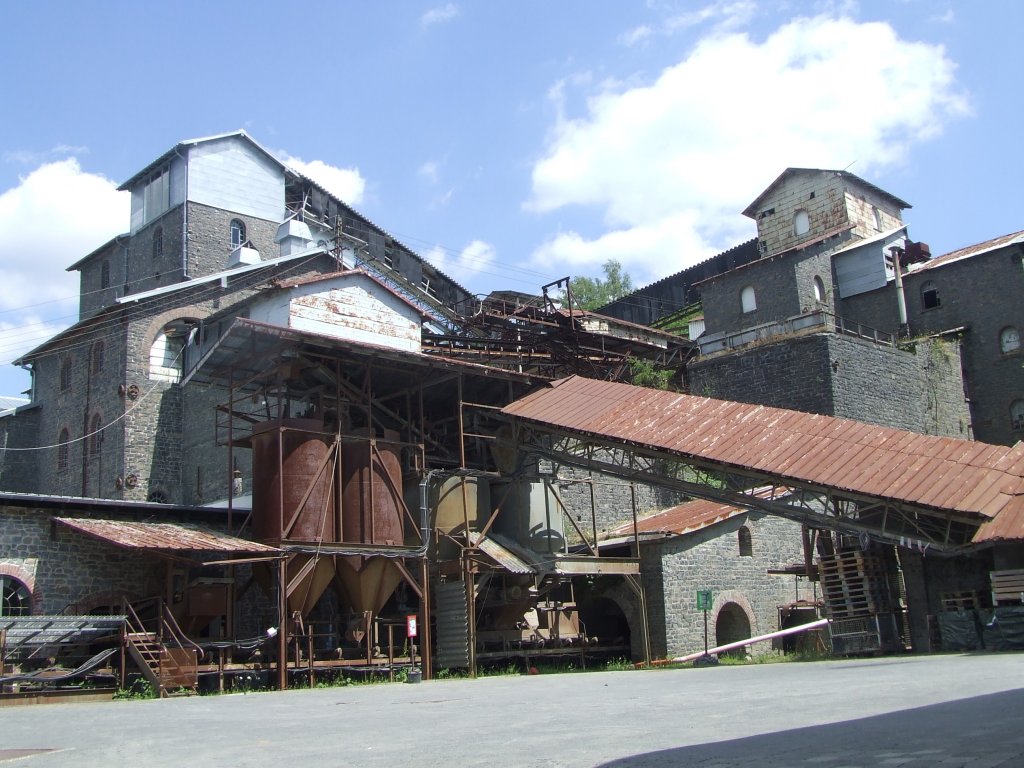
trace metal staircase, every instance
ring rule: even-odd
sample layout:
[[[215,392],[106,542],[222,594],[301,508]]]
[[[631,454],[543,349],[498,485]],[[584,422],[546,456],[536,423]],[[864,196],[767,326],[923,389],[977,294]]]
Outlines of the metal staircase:
[[[198,672],[198,659],[203,651],[184,636],[170,612],[161,600],[157,599],[155,629],[151,629],[140,619],[135,606],[125,603],[125,614],[127,618],[123,639],[125,649],[159,698],[197,694]]]

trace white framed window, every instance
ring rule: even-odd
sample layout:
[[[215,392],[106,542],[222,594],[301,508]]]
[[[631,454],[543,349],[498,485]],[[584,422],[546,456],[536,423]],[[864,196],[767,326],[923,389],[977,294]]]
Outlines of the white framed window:
[[[755,311],[757,307],[755,289],[750,285],[743,287],[740,293],[741,309],[742,313],[747,313]]]
[[[1001,330],[999,339],[1000,345],[1000,350],[1002,354],[1009,354],[1020,350],[1020,342],[1019,331],[1014,326],[1007,326]]]
[[[230,239],[231,249],[233,250],[241,246],[246,240],[246,228],[244,222],[238,219],[232,219],[230,223]]]
[[[816,302],[824,302],[826,294],[824,283],[820,276],[815,275],[813,279],[813,286],[814,298]]]
[[[798,209],[794,215],[793,223],[794,235],[799,236],[806,234],[810,229],[810,221],[808,211],[804,209]]]

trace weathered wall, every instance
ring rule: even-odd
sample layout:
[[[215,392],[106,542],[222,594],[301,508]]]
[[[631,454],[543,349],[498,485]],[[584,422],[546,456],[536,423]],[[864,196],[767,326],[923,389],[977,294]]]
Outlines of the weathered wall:
[[[958,348],[955,343],[921,342],[912,351],[896,349],[841,334],[822,333],[783,339],[695,361],[689,368],[691,390],[698,395],[855,419],[860,421],[930,434],[969,438],[968,412],[963,395]]]
[[[708,616],[709,646],[715,646],[716,624],[723,609],[731,603],[742,609],[750,624],[750,636],[778,630],[778,607],[798,599],[814,599],[813,585],[793,576],[768,575],[767,571],[802,562],[803,556],[799,524],[776,517],[748,513],[692,534],[670,538],[662,543],[645,545],[642,562],[654,656],[670,658],[703,649],[704,614],[696,608],[696,590],[710,589],[713,594],[713,607]],[[745,525],[751,533],[752,556],[740,556],[737,530]],[[770,643],[750,647],[752,654],[764,653],[770,648]]]

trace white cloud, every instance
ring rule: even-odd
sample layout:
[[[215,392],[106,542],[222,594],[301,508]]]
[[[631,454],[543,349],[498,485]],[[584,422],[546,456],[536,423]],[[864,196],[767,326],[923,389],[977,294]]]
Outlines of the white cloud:
[[[65,272],[67,267],[126,229],[129,222],[130,199],[127,193],[116,191],[116,184],[100,175],[84,172],[74,158],[42,165],[20,179],[18,185],[0,194],[0,328],[0,362],[5,363],[18,357],[77,319],[78,272]]]
[[[435,161],[425,161],[417,170],[417,175],[425,181],[431,184],[437,183],[439,179],[439,164]]]
[[[333,195],[350,205],[357,205],[362,202],[366,187],[366,180],[361,174],[358,168],[342,168],[330,165],[320,160],[306,162],[299,158],[287,156],[283,158],[283,162],[311,179],[323,187]]]
[[[904,161],[911,146],[939,132],[946,121],[968,110],[954,79],[955,66],[940,46],[902,40],[885,23],[858,23],[846,18],[818,17],[795,19],[759,42],[743,34],[716,33],[701,40],[688,57],[639,88],[603,84],[589,99],[584,115],[568,119],[565,114],[567,81],[560,81],[549,94],[558,115],[546,153],[534,166],[528,209],[544,214],[569,206],[591,206],[603,212],[605,232],[592,235],[570,232],[553,237],[533,254],[533,263],[550,271],[553,258],[562,258],[594,275],[611,255],[619,259],[639,284],[675,271],[753,235],[756,230],[738,213],[787,166],[844,168],[856,161],[856,172],[863,175]]]
[[[446,22],[458,16],[460,12],[458,6],[453,3],[447,3],[446,5],[430,9],[421,16],[421,24],[424,26],[429,26],[434,24]]]
[[[464,280],[476,274],[487,271],[496,261],[497,255],[495,247],[491,244],[481,240],[474,240],[457,253],[450,251],[439,246],[435,246],[421,255],[427,261],[438,269],[458,280]]]

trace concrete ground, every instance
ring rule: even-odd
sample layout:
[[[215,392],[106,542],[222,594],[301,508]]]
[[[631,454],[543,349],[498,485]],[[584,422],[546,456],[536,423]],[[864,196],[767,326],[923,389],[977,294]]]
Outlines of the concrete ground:
[[[62,766],[320,766],[418,766],[637,767],[672,766],[788,768],[847,768],[866,766],[1006,768],[1024,766],[1024,654],[976,654],[678,669],[486,678],[158,700],[60,704],[0,709],[0,766],[9,760],[27,768]]]

